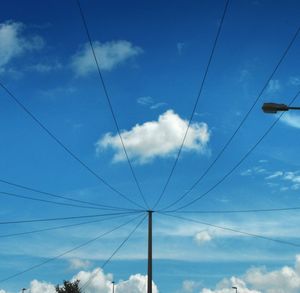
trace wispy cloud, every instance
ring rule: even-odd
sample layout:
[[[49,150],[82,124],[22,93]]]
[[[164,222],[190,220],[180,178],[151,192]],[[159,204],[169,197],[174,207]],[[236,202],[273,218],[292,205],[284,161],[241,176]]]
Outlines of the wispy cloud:
[[[164,102],[160,102],[156,103],[153,97],[149,96],[142,96],[144,97],[140,97],[137,99],[137,103],[143,106],[149,107],[149,108],[153,110],[167,105],[168,104]]]
[[[169,110],[159,116],[157,121],[149,121],[142,124],[137,124],[130,130],[121,132],[121,134],[129,156],[131,158],[136,162],[141,163],[147,163],[158,157],[163,158],[169,157],[174,155],[182,143],[182,139],[187,128],[188,121],[183,119],[172,110]],[[197,153],[203,153],[207,152],[207,147],[210,137],[210,132],[207,124],[195,122],[191,124],[183,149],[183,151],[193,151]],[[124,161],[126,158],[123,151],[122,145],[118,136],[111,133],[106,133],[96,144],[96,150],[98,154],[105,149],[111,148],[115,153],[113,160],[115,162]]]
[[[77,258],[71,258],[73,259],[69,259],[70,267],[70,269],[75,270],[81,269],[85,269],[91,266],[91,262],[89,260],[85,260]]]
[[[298,86],[300,85],[300,77],[290,77],[288,83],[289,85]]]
[[[262,166],[256,166],[252,168],[250,168],[241,172],[241,175],[244,176],[250,176],[258,174],[264,174],[268,171],[266,169],[261,167]]]
[[[144,106],[149,106],[153,104],[154,103],[154,99],[150,96],[142,96],[144,97],[140,97],[137,99],[137,103]]]
[[[185,43],[183,42],[178,42],[176,45],[178,54],[181,55],[183,52],[184,47],[185,49]]]
[[[278,80],[270,80],[267,90],[268,93],[274,93],[280,90],[282,86],[281,85],[280,81]]]
[[[266,180],[277,178],[283,176],[284,173],[281,171],[277,171],[272,174],[266,177],[265,179],[268,179]]]
[[[299,129],[300,127],[300,115],[288,113],[285,113],[280,120],[282,122],[287,125],[292,127],[297,128]]]
[[[103,70],[110,71],[122,63],[142,53],[143,51],[140,47],[134,46],[131,42],[124,40],[120,40],[118,41],[114,41],[103,43],[97,41],[93,42],[95,53],[98,59],[100,68]],[[87,43],[72,57],[71,66],[77,76],[85,76],[92,72],[97,70],[91,49],[89,44]]]
[[[27,66],[26,70],[29,71],[34,71],[40,73],[48,73],[52,71],[56,71],[62,69],[63,67],[61,63],[57,62],[52,62],[54,63],[39,63]]]
[[[25,25],[19,22],[8,21],[0,24],[0,73],[7,70],[7,66],[10,62],[16,58],[22,56],[26,52],[37,50],[40,50],[44,45],[44,40],[39,36],[35,35],[27,36],[25,37],[24,33]]]

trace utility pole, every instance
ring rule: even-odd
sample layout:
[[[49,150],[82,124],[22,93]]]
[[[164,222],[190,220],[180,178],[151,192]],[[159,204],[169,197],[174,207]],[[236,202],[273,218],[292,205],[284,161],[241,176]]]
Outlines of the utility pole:
[[[147,293],[152,293],[152,216],[153,212],[152,210],[148,210],[148,269],[147,288]]]

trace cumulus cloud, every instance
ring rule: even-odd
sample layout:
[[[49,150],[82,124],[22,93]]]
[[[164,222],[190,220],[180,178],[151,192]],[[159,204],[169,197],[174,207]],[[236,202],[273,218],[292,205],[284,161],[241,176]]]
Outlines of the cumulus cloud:
[[[157,157],[165,158],[166,157],[174,156],[181,145],[188,123],[188,121],[183,119],[172,110],[169,110],[160,115],[157,121],[151,121],[141,124],[137,124],[130,130],[121,132],[122,137],[127,151],[130,158],[139,163],[146,163]],[[201,122],[201,123],[196,122],[191,124],[183,149],[183,151],[193,151],[199,153],[204,153],[207,151],[207,147],[210,137],[210,132],[206,123]],[[96,144],[96,150],[98,154],[105,149],[111,148],[115,153],[113,159],[114,162],[124,161],[126,158],[124,154],[120,140],[118,136],[111,133],[106,133]]]
[[[204,230],[196,233],[194,238],[197,244],[200,245],[205,244],[203,243],[210,242],[212,239],[212,235],[208,230]]]
[[[52,284],[45,282],[41,282],[37,280],[32,280],[34,281],[31,281],[29,289],[28,288],[27,292],[34,293],[56,293],[55,286]]]
[[[280,120],[282,122],[287,125],[292,127],[297,128],[299,129],[300,127],[300,116],[296,114],[286,113],[285,113]]]
[[[81,269],[88,268],[91,264],[91,262],[90,261],[76,258],[74,258],[69,260],[70,265],[70,269]]]
[[[253,290],[249,289],[246,284],[244,280],[234,277],[229,278],[231,279],[225,279],[218,284],[214,290],[205,288],[203,289],[202,289],[201,293],[232,293],[234,292],[232,288],[234,286],[238,288],[238,292],[241,293],[261,293],[261,291]]]
[[[15,58],[20,56],[28,51],[37,50],[41,49],[44,45],[43,39],[39,36],[32,36],[24,37],[23,33],[25,27],[23,23],[17,22],[7,21],[9,22],[0,23],[0,72],[5,72],[7,64]]]
[[[97,41],[93,42],[95,53],[98,59],[100,68],[103,70],[109,71],[113,69],[120,64],[125,62],[125,61],[138,55],[142,53],[142,49],[125,40],[118,41],[114,41],[103,43]],[[86,43],[72,58],[71,66],[77,76],[84,76],[92,72],[97,70],[93,56],[92,52],[88,43]]]
[[[180,293],[178,292],[183,293],[192,293],[196,291],[194,290],[198,290],[196,289],[202,285],[200,284],[202,283],[191,280],[184,280],[182,284],[182,287],[180,291],[177,292]]]
[[[73,282],[79,279],[79,286],[84,286],[84,292],[87,293],[111,293],[113,276],[112,274],[105,274],[103,270],[99,268],[92,271],[81,271],[77,274],[70,280]],[[147,276],[139,274],[135,274],[130,276],[128,280],[122,280],[115,284],[115,291],[125,293],[145,293],[147,286]],[[30,293],[55,293],[56,291],[54,285],[50,283],[42,282],[34,280],[30,284],[28,291]],[[153,283],[153,293],[159,293],[158,289],[155,283]],[[0,293],[8,293],[3,290],[0,290]]]
[[[130,276],[129,280],[125,281],[122,281],[116,285],[116,291],[124,293],[145,293],[147,290],[147,276],[141,275],[142,274],[138,274]],[[153,293],[157,293],[159,292],[157,287],[154,283],[152,284],[153,288],[152,289]]]
[[[92,271],[81,271],[76,275],[72,278],[72,281],[78,280],[80,281],[79,286],[85,286],[85,293],[94,293],[98,292],[109,293],[111,292],[111,283],[113,279],[113,278],[112,274],[105,274],[103,270],[99,268],[96,269]]]
[[[231,286],[236,286],[239,293],[262,293],[260,292],[269,293],[295,293],[300,292],[300,255],[296,255],[296,261],[294,267],[285,266],[277,270],[267,271],[265,267],[259,268],[252,268],[247,271],[241,278],[233,277],[229,279],[225,279],[218,284],[214,290],[204,288],[200,293],[232,293]]]

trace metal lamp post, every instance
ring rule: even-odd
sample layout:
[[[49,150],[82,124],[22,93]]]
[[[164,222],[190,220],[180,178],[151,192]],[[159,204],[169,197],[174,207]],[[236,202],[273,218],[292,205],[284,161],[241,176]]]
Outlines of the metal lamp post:
[[[234,286],[231,288],[236,290],[236,293],[238,293],[238,291],[237,287]]]
[[[23,293],[28,289],[24,288],[22,289],[22,293]]]

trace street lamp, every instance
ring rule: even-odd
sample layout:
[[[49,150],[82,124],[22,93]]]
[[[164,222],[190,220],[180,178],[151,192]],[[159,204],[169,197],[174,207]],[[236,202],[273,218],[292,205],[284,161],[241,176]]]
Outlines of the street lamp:
[[[271,103],[264,103],[262,107],[262,110],[266,113],[274,114],[275,113],[283,111],[294,110],[300,110],[300,107],[291,107],[287,105],[283,104]]]
[[[28,289],[24,288],[22,289],[22,293],[23,293]]]
[[[231,288],[236,290],[236,293],[238,293],[238,291],[237,287],[234,286]]]
[[[112,281],[112,293],[113,293],[115,292],[114,287],[115,287],[115,283],[116,282]]]

